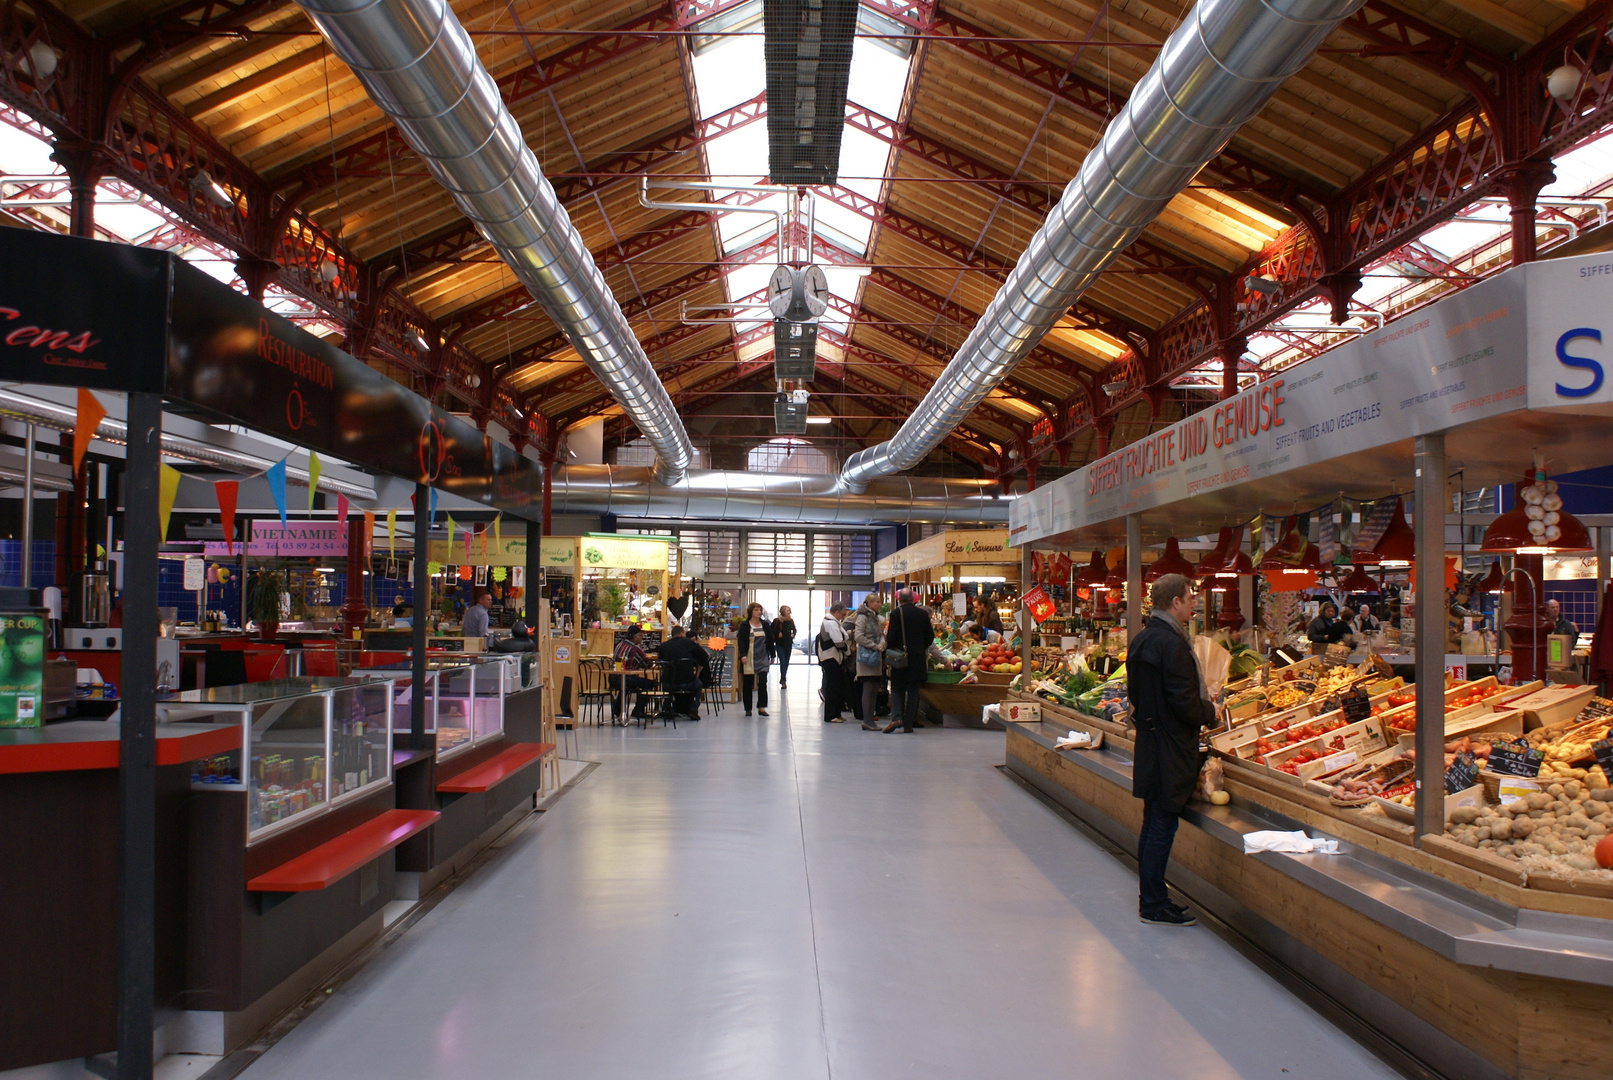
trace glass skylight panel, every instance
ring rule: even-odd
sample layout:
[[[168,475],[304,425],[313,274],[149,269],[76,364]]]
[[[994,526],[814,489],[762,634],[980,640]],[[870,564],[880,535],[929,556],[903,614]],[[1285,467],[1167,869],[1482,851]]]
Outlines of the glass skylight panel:
[[[911,61],[911,44],[858,36],[854,41],[847,98],[886,117],[894,118],[898,115]],[[883,35],[904,32],[907,28],[863,8],[859,18],[859,30]],[[893,46],[906,46],[906,52],[894,51]],[[842,172],[851,172],[845,168],[842,155]]]
[[[50,159],[51,146],[28,132],[8,124],[0,124],[0,172],[12,175],[46,175],[65,174],[61,167]]]
[[[765,89],[766,73],[763,37],[757,35],[698,39],[691,65],[699,107],[703,118],[717,114],[755,97]],[[761,6],[759,2],[702,22],[699,28],[709,31],[760,29]],[[765,151],[761,161],[766,161]]]
[[[1576,197],[1604,186],[1613,175],[1613,137],[1605,135],[1553,160],[1556,180],[1541,191],[1541,197]]]

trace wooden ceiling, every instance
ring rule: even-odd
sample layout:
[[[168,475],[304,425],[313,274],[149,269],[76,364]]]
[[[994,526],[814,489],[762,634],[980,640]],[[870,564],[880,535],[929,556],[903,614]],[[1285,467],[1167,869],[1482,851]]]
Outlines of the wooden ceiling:
[[[812,429],[837,458],[889,436],[942,369],[1103,127],[1144,73],[1189,6],[1186,0],[951,0],[934,7],[877,2],[929,20],[898,116],[853,119],[898,148],[879,201],[857,205],[877,218],[844,366],[832,365],[813,390],[837,417],[834,427]],[[687,35],[611,36],[612,30],[667,29],[680,14],[727,5],[656,0],[455,0],[453,8],[469,31],[654,363],[719,465],[723,442],[753,443],[771,434],[771,382],[735,356],[732,326],[683,326],[678,304],[724,301],[716,228],[706,217],[641,207],[635,178],[647,162],[653,174],[703,179],[707,173]],[[464,222],[448,197],[398,142],[365,168],[350,168],[350,152],[390,126],[292,2],[249,4],[236,32],[198,37],[139,72],[144,81],[267,181],[302,182],[301,208],[362,260],[400,262],[403,294],[557,426],[619,411],[485,244],[429,255],[429,242]],[[1066,318],[933,458],[936,468],[988,469],[1090,376],[1199,300],[1196,278],[1232,273],[1299,219],[1277,199],[1233,188],[1206,169]],[[1438,121],[1471,92],[1458,69],[1444,77],[1405,53],[1386,53],[1348,23],[1233,141],[1229,150],[1252,168],[1320,199],[1345,187]],[[1585,6],[1584,0],[1395,0],[1395,9],[1501,58],[1529,48]],[[139,29],[162,17],[174,0],[59,0],[64,13],[101,37]],[[1146,407],[1123,415],[1118,440],[1150,419]],[[1090,434],[1073,441],[1074,465],[1091,451]],[[609,436],[626,442],[634,433],[617,419]],[[842,189],[819,197],[854,203]]]

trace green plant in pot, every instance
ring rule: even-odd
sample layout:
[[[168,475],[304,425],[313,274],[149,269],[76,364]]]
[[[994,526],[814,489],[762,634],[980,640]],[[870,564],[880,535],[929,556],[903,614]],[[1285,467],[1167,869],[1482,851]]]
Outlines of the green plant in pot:
[[[627,598],[626,589],[617,581],[604,581],[599,585],[596,600],[600,611],[614,623],[619,621],[627,606]]]
[[[277,635],[281,611],[281,599],[285,589],[284,575],[279,571],[267,568],[258,568],[253,578],[249,592],[249,605],[252,617],[258,626],[260,638],[265,641],[272,640]]]

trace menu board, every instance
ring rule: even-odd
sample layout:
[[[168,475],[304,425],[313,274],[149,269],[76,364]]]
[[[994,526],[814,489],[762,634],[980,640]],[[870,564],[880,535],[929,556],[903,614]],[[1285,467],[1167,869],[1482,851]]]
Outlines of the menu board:
[[[1456,755],[1455,759],[1445,772],[1444,779],[1445,794],[1454,794],[1474,786],[1478,781],[1478,770],[1475,757],[1471,752],[1463,752]]]
[[[1544,756],[1542,751],[1530,747],[1525,743],[1511,743],[1497,742],[1492,745],[1487,767],[1491,773],[1527,778],[1537,778]]]

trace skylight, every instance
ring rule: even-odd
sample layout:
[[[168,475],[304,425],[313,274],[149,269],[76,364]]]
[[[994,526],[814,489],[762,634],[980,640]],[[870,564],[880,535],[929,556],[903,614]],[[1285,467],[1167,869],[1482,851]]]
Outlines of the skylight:
[[[692,71],[700,115],[706,119],[755,97],[765,89],[766,69],[762,37],[694,37]],[[887,117],[899,116],[913,52],[911,41],[859,37],[855,40],[847,100]],[[765,124],[752,123],[717,137],[704,146],[709,173],[714,181],[748,185],[767,182],[768,138]],[[849,125],[843,130],[839,171],[842,185],[870,199],[879,199],[891,161],[890,145]],[[861,215],[820,198],[816,200],[816,235],[855,256],[866,255],[873,223]],[[724,214],[717,220],[723,255],[733,255],[767,240],[776,228],[773,219],[752,214]],[[746,4],[700,23],[696,30],[708,32],[760,29],[761,3]],[[737,301],[762,289],[775,260],[767,259],[761,266],[740,268],[726,276],[728,300]],[[910,34],[910,29],[864,7],[859,11],[859,31],[883,35]],[[860,275],[853,271],[829,271],[830,292],[847,301],[855,301]],[[785,199],[779,195],[756,205],[772,209],[784,207]],[[825,325],[844,331],[844,316],[837,323],[826,321]],[[743,323],[735,327],[741,334],[759,324]]]

